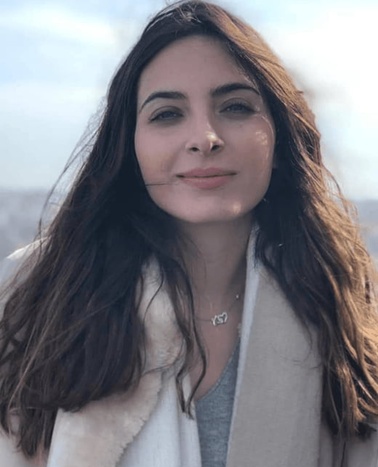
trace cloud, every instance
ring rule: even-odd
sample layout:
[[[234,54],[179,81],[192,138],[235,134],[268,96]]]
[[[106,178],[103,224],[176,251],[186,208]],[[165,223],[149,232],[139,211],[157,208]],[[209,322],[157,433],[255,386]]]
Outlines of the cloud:
[[[27,34],[36,34],[83,43],[89,43],[94,45],[115,46],[117,42],[117,38],[114,28],[105,21],[98,18],[86,16],[81,16],[71,10],[66,8],[62,5],[53,4],[49,5],[44,3],[39,5],[34,3],[9,10],[3,9],[0,16],[0,27],[4,29],[9,29]]]
[[[378,71],[375,61],[378,32],[376,25],[378,21],[378,4],[374,2],[363,2],[358,5],[352,2],[333,2],[321,7],[313,2],[289,2],[285,4],[286,10],[285,15],[293,20],[284,21],[276,15],[260,25],[260,31],[280,56],[290,71],[299,77],[300,83],[304,81],[304,89],[309,88],[314,97],[312,104],[318,117],[318,122],[325,144],[325,151],[335,171],[339,176],[347,192],[355,197],[367,196],[377,197],[375,176],[378,172],[378,160],[375,155],[376,128],[378,128],[378,114],[376,110],[378,99],[377,83]]]
[[[0,115],[1,166],[0,179],[0,186],[5,187],[36,187],[51,186],[57,178],[84,131],[91,116],[95,114],[101,101],[101,89],[73,86],[51,85],[35,82],[28,83],[11,83],[0,88],[0,100],[2,104],[2,111]]]
[[[1,40],[9,45],[0,77],[0,157],[1,161],[0,186],[50,186],[55,180],[85,129],[88,121],[96,111],[106,90],[108,82],[121,57],[136,34],[137,24],[135,20],[125,20],[121,27],[116,20],[109,24],[101,16],[97,18],[90,14],[82,14],[66,6],[52,5],[37,5],[32,3],[25,6],[8,8],[0,7],[0,22]]]
[[[265,34],[279,54],[289,63],[298,68],[303,67],[312,80],[319,84],[328,85],[333,82],[346,83],[346,87],[361,81],[361,73],[364,73],[364,79],[367,84],[373,84],[377,78],[377,70],[375,65],[376,45],[378,38],[378,34],[376,26],[378,19],[378,5],[368,5],[353,7],[349,6],[339,7],[328,7],[318,11],[316,16],[312,15],[308,23],[301,21],[289,26],[284,22],[279,25],[272,23],[266,27]]]
[[[11,114],[15,115],[18,113],[30,118],[43,115],[50,118],[57,113],[61,119],[63,113],[58,111],[72,105],[83,108],[82,112],[86,112],[89,108],[93,107],[93,103],[99,101],[105,90],[101,89],[84,86],[66,86],[59,83],[51,84],[36,82],[14,82],[0,86],[0,99],[2,106],[3,113],[9,116]],[[13,98],[17,95],[17,101]]]

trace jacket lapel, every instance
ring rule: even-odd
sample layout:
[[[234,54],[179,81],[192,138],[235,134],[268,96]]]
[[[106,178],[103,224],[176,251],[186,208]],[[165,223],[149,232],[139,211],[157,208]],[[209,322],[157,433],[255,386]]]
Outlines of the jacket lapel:
[[[124,449],[138,433],[150,414],[157,401],[157,397],[161,384],[160,373],[152,373],[144,376],[138,389],[133,395],[114,396],[88,404],[83,410],[75,413],[59,412],[54,430],[53,438],[48,459],[47,467],[71,467],[75,465],[82,467],[114,467],[121,456]]]
[[[230,441],[228,467],[270,467],[317,466],[319,451],[319,435],[321,419],[320,409],[321,405],[322,382],[320,361],[316,350],[317,344],[315,337],[311,342],[311,332],[307,332],[297,318],[276,284],[267,275],[266,271],[262,270],[259,281],[250,340],[248,344],[241,384],[233,422],[233,429]]]
[[[144,424],[149,418],[157,403],[162,384],[162,369],[173,364],[179,358],[182,347],[182,340],[176,326],[173,310],[167,294],[161,286],[158,268],[151,263],[144,278],[142,301],[138,312],[145,326],[145,372],[141,379],[140,383],[134,392],[125,394],[117,394],[88,404],[81,410],[76,413],[59,411],[54,429],[52,441],[47,463],[47,467],[71,467],[75,465],[82,467],[115,467],[125,449],[140,431]]]

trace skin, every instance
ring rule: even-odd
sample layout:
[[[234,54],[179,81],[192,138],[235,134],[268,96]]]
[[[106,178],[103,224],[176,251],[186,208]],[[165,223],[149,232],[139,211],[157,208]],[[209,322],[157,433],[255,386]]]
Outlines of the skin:
[[[253,219],[253,210],[267,191],[274,161],[275,129],[269,110],[255,82],[242,71],[220,42],[208,37],[195,36],[176,41],[157,55],[144,70],[140,78],[138,89],[135,141],[136,154],[143,178],[152,199],[159,207],[175,218],[179,227],[195,246],[195,250],[183,252],[192,283],[199,328],[207,350],[209,368],[196,396],[201,397],[218,379],[234,347],[238,334],[237,328],[241,320],[242,299],[235,304],[234,295],[243,291],[245,276],[245,253]],[[232,305],[228,323],[224,326],[213,327],[207,319]],[[192,378],[197,379],[200,369],[199,365],[192,370]],[[209,173],[201,171],[211,168]]]
[[[135,148],[142,175],[152,198],[158,206],[182,223],[213,223],[231,221],[245,217],[249,218],[252,211],[265,194],[270,180],[275,140],[274,125],[268,109],[255,84],[243,74],[229,54],[213,39],[201,37],[192,37],[174,42],[160,53],[147,67],[140,78],[138,94],[138,113],[135,137]],[[185,183],[186,178],[181,176],[191,170],[213,167],[230,174],[226,183],[214,189],[202,189]],[[214,96],[214,90],[231,83],[238,83],[251,89],[240,89]],[[152,97],[163,90],[180,94],[184,97]]]

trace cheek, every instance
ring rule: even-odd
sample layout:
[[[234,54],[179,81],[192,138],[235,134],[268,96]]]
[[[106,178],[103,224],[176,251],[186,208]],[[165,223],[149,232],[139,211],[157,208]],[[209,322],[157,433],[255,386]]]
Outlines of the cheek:
[[[188,130],[184,125],[159,131],[142,122],[141,124],[137,125],[134,137],[134,145],[137,159],[142,170],[146,170],[170,171],[181,153]]]
[[[273,127],[267,119],[261,118],[255,122],[248,135],[244,140],[243,147],[243,165],[245,169],[244,184],[243,189],[249,193],[254,206],[260,201],[266,192],[270,183],[274,160],[275,140],[275,132]]]
[[[135,134],[134,143],[136,156],[143,179],[146,184],[157,185],[169,183],[172,164],[172,151],[167,143],[166,139],[157,138],[147,132],[137,130]]]
[[[262,114],[256,121],[253,130],[252,135],[256,142],[261,148],[266,150],[267,153],[273,153],[275,144],[275,131],[274,126],[270,118]]]
[[[273,165],[275,145],[275,132],[273,127],[269,120],[263,117],[262,117],[255,121],[253,126],[249,128],[249,132],[245,132],[243,140],[238,140],[243,142],[243,152],[245,160],[245,163],[253,167],[254,166],[257,171],[264,170],[270,171]]]

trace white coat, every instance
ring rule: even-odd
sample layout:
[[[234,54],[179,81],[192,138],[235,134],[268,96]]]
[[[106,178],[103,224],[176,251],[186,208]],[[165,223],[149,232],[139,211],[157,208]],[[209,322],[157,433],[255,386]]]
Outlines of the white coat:
[[[227,467],[378,467],[378,440],[375,432],[369,441],[352,440],[346,444],[340,443],[331,436],[321,417],[322,373],[315,337],[311,340],[278,287],[263,269],[259,272],[254,269],[251,252],[249,251],[239,366],[233,417],[231,429]],[[175,324],[174,314],[167,294],[162,288],[148,306],[158,287],[159,279],[155,268],[151,266],[146,273],[146,284],[139,313],[145,320],[147,339],[147,358],[145,371],[137,390],[131,394],[116,395],[91,403],[77,413],[58,412],[50,450],[38,459],[28,460],[16,450],[13,440],[4,434],[0,438],[0,467],[201,467],[200,453],[196,422],[182,414],[177,403],[174,380],[175,363],[181,350],[181,340]]]

